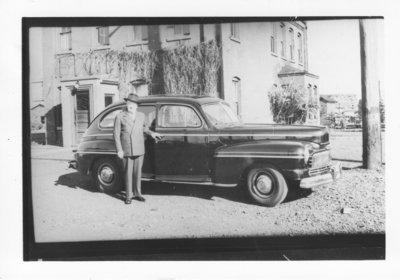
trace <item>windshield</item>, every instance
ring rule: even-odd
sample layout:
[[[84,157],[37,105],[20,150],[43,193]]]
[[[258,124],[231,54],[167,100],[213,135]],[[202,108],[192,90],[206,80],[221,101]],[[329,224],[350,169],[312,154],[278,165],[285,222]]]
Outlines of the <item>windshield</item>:
[[[227,104],[223,103],[214,103],[212,104],[206,104],[202,106],[203,110],[212,124],[216,126],[229,126],[234,125],[241,124],[241,122],[238,117]]]

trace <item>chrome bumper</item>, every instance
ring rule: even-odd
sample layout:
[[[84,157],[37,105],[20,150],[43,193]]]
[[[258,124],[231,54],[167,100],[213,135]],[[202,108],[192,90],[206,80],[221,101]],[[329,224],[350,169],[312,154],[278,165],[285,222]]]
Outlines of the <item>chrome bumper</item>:
[[[300,181],[300,188],[304,188],[307,189],[324,185],[331,183],[335,180],[341,177],[342,168],[341,163],[335,163],[337,164],[332,164],[329,169],[330,172],[325,174],[304,178]]]

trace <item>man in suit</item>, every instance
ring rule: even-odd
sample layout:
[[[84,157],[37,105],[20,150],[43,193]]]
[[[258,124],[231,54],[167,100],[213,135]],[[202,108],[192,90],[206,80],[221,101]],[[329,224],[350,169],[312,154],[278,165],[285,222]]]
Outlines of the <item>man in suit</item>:
[[[145,151],[144,144],[144,133],[155,139],[159,139],[161,134],[151,131],[145,122],[145,115],[137,110],[139,98],[136,94],[130,93],[127,98],[123,98],[126,102],[126,110],[124,110],[116,116],[114,124],[114,138],[117,151],[118,157],[124,161],[124,174],[126,193],[126,198],[125,203],[130,204],[132,200],[132,190],[133,188],[134,199],[144,202],[145,200],[141,193],[141,180],[143,160]]]

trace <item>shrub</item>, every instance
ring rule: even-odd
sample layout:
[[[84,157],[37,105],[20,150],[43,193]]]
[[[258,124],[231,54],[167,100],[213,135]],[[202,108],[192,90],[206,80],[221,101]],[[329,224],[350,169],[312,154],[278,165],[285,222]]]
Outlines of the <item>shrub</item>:
[[[317,100],[311,100],[309,95],[308,95],[303,87],[297,87],[293,85],[288,85],[286,86],[282,86],[274,87],[268,94],[274,122],[278,123],[289,124],[301,124],[306,122],[308,112],[316,113],[318,109]]]

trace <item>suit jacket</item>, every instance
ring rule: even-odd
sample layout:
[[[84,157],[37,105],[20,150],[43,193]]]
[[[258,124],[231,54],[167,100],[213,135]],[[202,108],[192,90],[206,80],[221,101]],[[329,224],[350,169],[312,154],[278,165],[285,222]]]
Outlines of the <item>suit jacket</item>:
[[[149,129],[145,122],[145,115],[141,112],[136,111],[135,119],[132,118],[127,111],[124,110],[116,116],[114,124],[114,137],[116,148],[118,152],[123,151],[124,157],[144,155],[145,151],[144,142],[144,133],[150,135]]]

